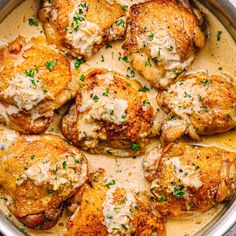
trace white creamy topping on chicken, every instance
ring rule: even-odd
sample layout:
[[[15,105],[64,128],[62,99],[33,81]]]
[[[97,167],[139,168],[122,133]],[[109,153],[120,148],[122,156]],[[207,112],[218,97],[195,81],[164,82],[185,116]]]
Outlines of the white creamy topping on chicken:
[[[127,21],[127,17],[125,16],[121,16],[123,17],[118,18],[111,26],[109,29],[109,33],[113,40],[117,40],[115,39],[120,38],[120,35],[123,35],[125,32]]]
[[[105,82],[106,86],[107,85],[111,84],[114,80],[114,74],[112,72],[108,72],[104,74],[100,74],[96,75],[96,79],[97,78]]]
[[[41,82],[40,80],[36,78],[32,78],[28,76],[24,75],[17,74],[17,75],[9,80],[9,85],[7,89],[2,92],[3,96],[6,98],[12,98],[14,102],[17,109],[8,109],[6,112],[10,114],[17,113],[20,111],[26,110],[26,111],[30,110],[37,105],[43,100],[45,99],[45,92],[43,91],[43,87]]]
[[[92,119],[95,120],[100,120],[110,122],[118,125],[123,123],[126,119],[126,110],[128,107],[127,101],[123,99],[121,99],[105,97],[100,99],[95,103],[94,103],[86,116],[86,120],[88,121]]]
[[[36,163],[27,169],[26,169],[24,174],[17,179],[17,184],[20,185],[29,178],[33,181],[35,185],[39,185],[49,184],[54,191],[59,190],[61,186],[67,184],[71,185],[75,188],[80,186],[84,181],[86,177],[87,173],[87,167],[86,163],[82,160],[80,155],[74,152],[73,155],[65,153],[67,154],[63,154],[64,158],[56,163],[56,165],[51,163],[48,158],[45,158],[49,160],[45,160]]]
[[[114,202],[114,194],[117,189],[117,187],[112,187],[107,191],[105,200],[103,204],[103,209],[104,221],[103,223],[107,228],[109,235],[121,235],[119,234],[123,233],[126,235],[130,235],[131,231],[131,229],[129,223],[131,216],[131,207],[135,202],[135,200],[132,193],[127,191],[124,200],[122,200],[120,204]]]
[[[175,84],[171,85],[168,91],[168,96],[171,97],[173,96],[176,99],[170,99],[170,104],[171,108],[175,113],[181,117],[184,117],[193,113],[194,112],[198,112],[204,109],[204,107],[202,107],[202,103],[201,101],[206,94],[206,89],[210,89],[210,87],[206,86],[198,86],[194,80],[189,80],[181,81],[181,80]]]
[[[91,56],[93,51],[93,45],[101,43],[102,39],[101,35],[101,31],[98,25],[94,23],[87,21],[86,16],[87,10],[89,5],[85,2],[78,1],[78,4],[74,5],[76,6],[74,10],[69,16],[69,25],[66,29],[66,38],[71,44],[78,52],[79,53],[86,56]]]
[[[5,149],[10,145],[12,145],[10,144],[20,136],[14,131],[12,130],[7,130],[9,129],[5,130],[1,130],[0,135],[0,151]]]
[[[95,121],[100,121],[109,122],[113,123],[117,125],[123,124],[126,120],[126,109],[128,108],[128,104],[126,100],[122,99],[112,98],[114,97],[109,96],[109,88],[105,87],[100,87],[96,88],[92,91],[92,94],[88,93],[84,93],[82,99],[81,106],[78,107],[79,112],[81,112],[81,119],[78,125],[79,135],[79,139],[86,138],[84,137],[96,138],[100,137],[102,139],[102,133],[99,134],[97,131],[101,128]],[[105,78],[110,82],[113,80],[113,76],[109,75],[112,73],[107,73]]]
[[[167,84],[169,80],[175,78],[177,75],[179,73],[185,68],[191,64],[194,59],[194,55],[193,55],[189,57],[184,61],[182,61],[178,53],[176,45],[174,41],[168,33],[169,32],[165,29],[161,28],[157,28],[157,31],[153,32],[152,32],[148,35],[142,35],[146,37],[146,38],[143,37],[139,38],[138,42],[139,48],[148,48],[150,51],[151,59],[148,59],[147,64],[153,64],[157,62],[158,66],[163,65],[165,68],[165,75],[161,78],[160,79],[162,85]]]
[[[119,125],[125,122],[126,118],[126,110],[128,106],[127,101],[123,99],[117,99],[101,96],[103,97],[98,98],[98,101],[94,100],[94,95],[91,99],[87,100],[87,103],[83,104],[79,109],[80,113],[88,109],[88,113],[82,114],[82,116],[81,120],[78,125],[79,135],[79,139],[81,139],[87,137],[95,139],[99,138],[103,139],[103,135],[101,132],[97,133],[100,128],[100,126],[94,122],[96,121],[94,120],[101,121],[110,122]],[[95,145],[95,143],[91,144],[89,145]]]
[[[199,188],[202,186],[202,182],[199,177],[199,172],[195,170],[195,166],[191,167],[182,165],[179,157],[173,157],[168,161],[167,162],[168,164],[172,164],[174,168],[176,176],[182,181],[184,185],[191,186],[196,187],[194,188]]]
[[[174,170],[174,179],[170,180],[171,181],[187,187],[193,187],[197,189],[201,187],[202,186],[202,182],[199,175],[199,168],[196,168],[196,166],[186,166],[181,164],[180,157],[172,157],[172,158],[165,160],[166,165],[172,165]],[[158,181],[154,180],[152,183],[151,189],[152,188],[157,187],[159,186]],[[175,186],[171,186],[173,187],[169,187],[168,191],[170,192],[174,192],[174,189],[177,187]]]

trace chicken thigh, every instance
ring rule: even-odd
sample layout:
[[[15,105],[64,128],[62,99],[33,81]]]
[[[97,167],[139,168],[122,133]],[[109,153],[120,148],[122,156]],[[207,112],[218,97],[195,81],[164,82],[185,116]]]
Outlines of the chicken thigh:
[[[56,45],[65,50],[75,57],[84,56],[82,57],[88,58],[98,51],[105,43],[122,38],[124,35],[126,27],[126,21],[125,12],[120,4],[105,0],[63,0],[53,0],[55,1],[44,0],[39,11],[39,16],[43,23],[45,33],[48,41]]]
[[[199,73],[195,74],[190,74],[179,79],[179,81],[172,85],[165,91],[160,92],[157,97],[157,101],[162,108],[165,109],[169,117],[163,121],[162,128],[161,143],[166,144],[176,140],[186,133],[190,134],[190,137],[197,141],[200,139],[200,135],[211,135],[217,133],[222,133],[228,131],[236,126],[236,91],[235,82],[229,78],[217,75],[209,75],[205,73]]]
[[[81,88],[76,99],[76,103],[71,106],[69,110],[62,119],[61,126],[61,131],[66,138],[71,141],[77,146],[94,153],[100,153],[111,154],[115,156],[129,156],[141,154],[145,149],[149,132],[155,133],[152,129],[152,120],[155,118],[156,112],[148,99],[146,93],[140,92],[141,87],[139,83],[133,80],[128,79],[123,75],[117,72],[104,69],[92,69],[81,75],[80,81],[82,79]]]
[[[7,46],[0,48],[0,123],[4,123],[11,128],[27,134],[35,134],[43,132],[47,129],[53,118],[54,110],[59,108],[70,99],[76,96],[78,88],[76,81],[72,77],[69,63],[65,57],[52,47],[49,46],[43,37],[32,38],[30,41],[26,42],[25,38],[20,36]]]
[[[152,183],[150,188],[157,201],[156,207],[162,214],[176,217],[181,216],[188,216],[198,212],[203,212],[216,205],[218,203],[230,199],[236,188],[236,153],[224,150],[214,146],[205,147],[183,143],[172,144],[173,143],[163,148],[158,148],[156,147],[148,152],[144,161],[144,169],[146,178]]]
[[[205,36],[201,29],[202,19],[201,14],[198,14],[199,17],[197,18],[188,0],[152,0],[146,2],[135,4],[131,7],[125,43],[123,44],[123,48],[125,51],[125,56],[127,56],[132,67],[139,72],[156,88],[163,88],[174,82],[175,78],[186,68],[191,64],[194,59],[197,49],[203,47],[205,43]]]
[[[0,186],[6,194],[10,197],[11,201],[9,202],[8,207],[15,217],[27,226],[34,229],[47,229],[55,225],[62,214],[63,206],[63,202],[76,193],[79,187],[84,184],[87,179],[87,174],[88,170],[86,157],[80,151],[66,143],[63,139],[58,136],[53,135],[31,136],[20,136],[17,134],[8,134],[1,131],[0,138],[1,147],[0,152]]]
[[[147,236],[150,235],[165,236],[165,227],[162,219],[158,212],[152,207],[152,203],[144,193],[137,193],[123,188],[113,180],[110,182],[106,183],[104,173],[104,171],[100,170],[92,174],[91,174],[89,183],[84,188],[80,207],[75,212],[72,216],[67,225],[67,229],[64,234],[65,236],[100,235],[106,236],[111,235],[143,235]]]

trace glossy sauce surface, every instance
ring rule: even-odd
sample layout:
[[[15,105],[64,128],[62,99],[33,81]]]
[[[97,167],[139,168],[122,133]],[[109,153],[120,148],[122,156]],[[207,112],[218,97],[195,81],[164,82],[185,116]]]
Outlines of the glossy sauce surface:
[[[194,62],[189,68],[188,72],[205,71],[216,74],[227,74],[232,77],[236,77],[236,44],[221,23],[204,7],[200,6],[201,9],[207,17],[208,33],[208,39],[204,48],[198,53]],[[138,190],[147,190],[148,184],[144,178],[142,167],[142,156],[130,158],[115,158],[99,155],[93,155],[85,153],[89,161],[90,172],[101,167],[105,169],[109,179],[115,179],[129,187]],[[30,18],[36,19],[37,5],[37,1],[31,0],[26,0],[14,10],[10,14],[0,25],[0,45],[3,45],[10,41],[15,39],[17,35],[22,35],[28,38],[39,35],[43,35],[43,31],[40,22],[38,26],[30,26],[28,22]],[[123,57],[123,51],[121,48],[122,42],[115,42],[103,48],[94,56],[80,67],[82,72],[90,68],[104,67],[117,70],[133,79],[140,81],[144,85],[149,88],[152,87],[138,73],[133,70]],[[167,225],[167,235],[172,236],[191,235],[197,232],[207,224],[221,211],[224,206],[219,204],[219,206],[193,218],[185,219],[168,220]],[[204,137],[201,142],[204,145],[214,145],[234,151],[236,151],[236,130],[220,135],[215,135],[211,137]],[[31,235],[62,235],[63,229],[67,221],[68,217],[65,212],[64,215],[55,227],[46,231],[42,231],[26,230],[21,224],[16,223],[21,229],[25,230]],[[58,129],[58,125],[60,118],[60,113],[62,113],[66,106],[61,110],[48,130],[48,132],[59,133]],[[155,99],[156,92],[152,89],[147,92],[151,102],[155,105]],[[6,214],[9,219],[14,218],[7,211],[5,207],[5,200],[1,200],[1,208]],[[139,1],[122,0],[122,5],[131,5]],[[220,33],[220,41],[216,38]],[[153,145],[159,141],[153,140]]]

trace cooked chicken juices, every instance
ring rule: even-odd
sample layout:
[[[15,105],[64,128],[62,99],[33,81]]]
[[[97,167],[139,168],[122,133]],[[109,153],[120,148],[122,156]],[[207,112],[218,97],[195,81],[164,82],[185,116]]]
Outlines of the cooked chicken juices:
[[[123,23],[127,24],[123,18],[127,13],[129,6],[140,3],[137,1],[133,2],[126,0],[120,1],[109,1],[109,9],[104,8],[104,1],[95,1],[100,3],[94,4],[106,15],[111,13],[114,18],[108,22],[106,17],[100,19],[96,9],[89,8],[94,1],[83,1],[86,5],[79,1],[76,9],[70,7],[68,1],[53,1],[53,5],[47,1],[41,7],[45,12],[40,11],[40,17],[43,21],[44,27],[48,40],[58,45],[66,53],[90,59],[85,63],[80,59],[71,61],[71,67],[82,85],[81,75],[94,68],[105,68],[110,72],[115,71],[133,80],[137,80],[141,85],[139,89],[140,96],[146,96],[145,100],[151,102],[146,106],[155,106],[156,118],[151,122],[153,126],[151,137],[161,128],[160,123],[163,119],[168,119],[168,111],[165,115],[158,105],[156,98],[157,94],[148,81],[148,73],[144,78],[134,70],[129,55],[125,55],[122,46],[125,42],[111,42],[117,37],[123,37]],[[208,76],[217,75],[224,77],[235,77],[236,51],[235,43],[225,29],[209,11],[200,6],[207,18],[209,36],[204,47],[196,54],[193,63],[191,53],[195,52],[195,46],[202,47],[203,39],[200,38],[189,54],[182,58],[187,62],[178,67],[179,60],[173,39],[168,37],[163,46],[167,48],[164,54],[154,50],[153,55],[162,61],[164,55],[169,56],[173,54],[175,58],[174,66],[170,70],[161,68],[164,80],[165,78],[164,72],[174,74],[172,79],[176,76],[175,65],[180,69],[186,65],[191,64],[188,70],[190,72],[206,72]],[[142,165],[143,156],[127,158],[110,158],[104,155],[95,155],[86,153],[89,163],[90,172],[95,171],[99,168],[104,168],[106,172],[106,184],[114,180],[122,186],[141,192],[149,189],[149,183],[145,180]],[[27,41],[34,36],[43,35],[43,27],[35,15],[37,7],[36,1],[26,0],[9,15],[0,25],[1,39],[1,44],[6,45],[17,38],[16,33],[25,36]],[[179,236],[196,233],[212,219],[216,216],[223,207],[221,204],[205,212],[188,219],[169,219],[166,225],[167,235]],[[67,232],[63,232],[69,218],[66,211],[55,227],[45,231],[31,230],[23,227],[20,223],[16,222],[17,226],[31,235],[63,235],[76,230],[70,222],[76,222],[82,230],[87,230],[77,216],[88,216],[86,194],[82,201],[82,208],[77,210],[75,214],[67,226]],[[109,193],[113,193],[113,189],[103,185],[105,189],[103,193],[105,201],[99,202],[94,199],[101,206],[105,206],[104,211],[95,211],[92,205],[91,210],[92,215],[97,214],[97,230],[102,230],[106,236],[114,224],[103,217],[107,214],[113,213],[109,206]],[[236,146],[235,131],[231,131],[226,134],[203,137],[199,144],[217,146],[234,151]],[[89,115],[100,115],[102,119],[111,121],[118,125],[123,122],[121,114],[129,104],[124,101],[119,97],[115,97],[111,107],[119,106],[119,110],[110,117],[103,113],[96,114],[94,109],[89,109]],[[56,117],[46,132],[57,133],[61,115],[67,110],[63,108],[57,112]],[[85,193],[89,196],[93,193],[94,197],[100,199],[101,193],[96,189],[99,183],[90,181]],[[13,131],[5,130],[8,137],[3,138],[0,145],[3,150],[17,137]],[[15,219],[4,205],[12,202],[6,195],[2,195],[1,208],[10,219]],[[155,63],[156,59],[150,60],[146,59],[144,63],[144,72],[156,71]],[[197,169],[196,175],[191,181],[197,187],[203,184]],[[148,42],[159,48],[154,36],[152,41],[151,30],[147,35]],[[38,97],[39,101],[48,94],[41,93],[42,84],[38,83]],[[184,165],[177,157],[167,163],[171,167],[173,163],[177,165]],[[59,207],[54,211],[52,219],[57,220],[61,212]],[[106,97],[103,102],[96,103],[96,107],[107,107]],[[23,175],[28,179],[36,177],[29,171]],[[153,222],[161,234],[161,221]],[[23,99],[22,103],[28,109],[35,104],[26,104]],[[19,85],[12,82],[8,91],[10,95],[10,89]],[[76,14],[76,21],[72,17],[77,10],[83,16]],[[106,77],[106,83],[110,82],[111,72]],[[84,41],[81,47],[76,48],[80,40]],[[80,22],[77,17],[82,17],[86,20]],[[23,83],[26,77],[19,76]],[[80,27],[82,31],[76,31],[76,27]],[[127,217],[121,218],[126,223]],[[32,224],[32,217],[27,222]],[[20,83],[20,87],[28,84]],[[106,94],[106,86],[102,92]],[[127,209],[123,209],[123,213],[127,213]],[[63,2],[64,6],[56,5]],[[60,21],[67,18],[67,22]],[[152,145],[157,146],[155,140]],[[154,152],[152,158],[157,157]],[[84,130],[88,126],[82,126]],[[83,105],[80,109],[86,108]],[[134,199],[130,197],[130,202]]]

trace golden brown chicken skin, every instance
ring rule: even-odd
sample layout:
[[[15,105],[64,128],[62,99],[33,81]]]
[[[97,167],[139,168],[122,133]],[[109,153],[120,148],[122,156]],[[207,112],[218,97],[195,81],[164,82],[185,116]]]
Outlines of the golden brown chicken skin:
[[[78,190],[80,186],[84,184],[87,179],[87,161],[85,157],[80,151],[66,143],[63,139],[58,136],[53,135],[31,136],[20,136],[16,134],[1,132],[0,139],[1,146],[0,155],[0,186],[5,194],[11,198],[8,207],[15,217],[27,226],[34,229],[48,229],[56,224],[62,213],[64,201],[75,194]]]
[[[151,183],[150,189],[158,201],[156,207],[163,214],[173,216],[173,217],[194,215],[194,213],[206,211],[218,203],[229,199],[235,191],[236,177],[236,153],[224,150],[214,146],[205,147],[183,143],[173,144],[173,143],[163,148],[157,148],[153,149],[148,152],[144,161],[144,168],[146,177]],[[153,154],[155,155],[155,159],[153,158]]]
[[[59,108],[70,99],[76,96],[78,87],[71,75],[70,65],[66,58],[56,50],[49,46],[43,37],[32,38],[28,43],[24,37],[19,36],[16,40],[12,42],[7,46],[0,49],[0,123],[4,123],[11,128],[27,134],[35,134],[43,132],[47,129],[53,118],[54,110]]]
[[[211,135],[217,133],[223,133],[228,131],[236,126],[236,89],[232,79],[217,75],[209,75],[205,73],[198,73],[196,74],[190,74],[182,78],[177,82],[169,87],[166,91],[162,91],[157,97],[157,101],[162,108],[166,110],[169,118],[163,121],[162,129],[161,142],[165,144],[172,142],[176,140],[185,134],[189,134],[194,140],[199,140],[201,135]]]
[[[79,0],[65,0],[67,1],[57,0],[52,1],[44,0],[39,11],[39,16],[43,23],[44,30],[48,41],[56,45],[65,50],[75,57],[81,56],[88,58],[98,51],[104,44],[123,37],[125,32],[126,24],[125,12],[120,4],[114,3],[104,0],[89,0],[83,1]]]
[[[117,72],[104,69],[92,69],[81,75],[81,87],[76,99],[76,103],[71,106],[69,110],[62,119],[61,126],[61,131],[66,138],[71,141],[77,146],[94,153],[100,153],[111,154],[117,156],[128,156],[137,155],[144,152],[149,132],[155,133],[152,129],[152,121],[155,117],[156,113],[153,107],[149,101],[146,94],[139,91],[141,87],[139,83],[129,79]]]
[[[90,236],[95,235],[105,235],[103,236],[112,235],[155,235],[162,236],[166,235],[163,221],[158,212],[155,211],[151,206],[152,203],[145,194],[138,193],[134,193],[121,187],[116,186],[117,183],[112,181],[107,183],[105,182],[104,171],[100,170],[90,175],[89,183],[84,188],[80,207],[75,212],[72,216],[67,225],[67,229],[64,235],[67,236],[73,236],[86,235]]]
[[[205,37],[200,27],[200,23],[203,19],[198,20],[193,11],[189,1],[185,0],[181,1],[173,0],[153,0],[142,3],[134,4],[130,9],[130,17],[129,17],[125,43],[123,44],[123,48],[125,51],[125,56],[127,56],[132,67],[140,73],[156,88],[162,88],[173,82],[177,75],[190,65],[194,59],[197,49],[203,47],[205,43]]]

